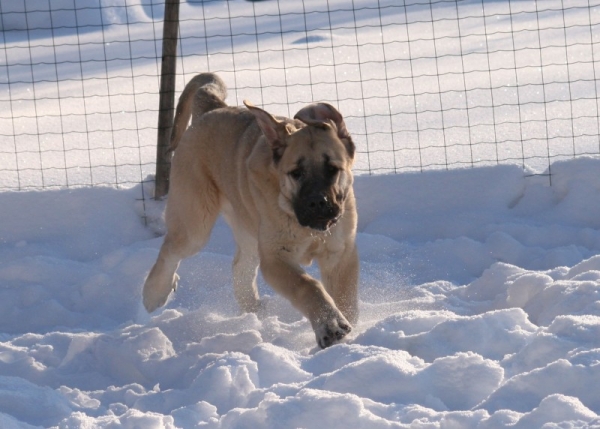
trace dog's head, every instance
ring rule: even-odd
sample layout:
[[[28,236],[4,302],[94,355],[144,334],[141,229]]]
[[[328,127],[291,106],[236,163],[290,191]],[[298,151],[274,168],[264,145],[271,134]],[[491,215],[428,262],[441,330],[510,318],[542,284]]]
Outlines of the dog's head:
[[[325,231],[335,224],[344,213],[344,205],[353,181],[351,169],[355,151],[355,146],[347,129],[342,116],[334,107],[326,103],[312,104],[302,109],[295,115],[294,120],[283,118],[277,118],[245,101],[246,105],[254,115],[272,151],[272,164],[277,172],[280,190],[279,205],[287,213],[296,217],[300,225],[320,231]]]

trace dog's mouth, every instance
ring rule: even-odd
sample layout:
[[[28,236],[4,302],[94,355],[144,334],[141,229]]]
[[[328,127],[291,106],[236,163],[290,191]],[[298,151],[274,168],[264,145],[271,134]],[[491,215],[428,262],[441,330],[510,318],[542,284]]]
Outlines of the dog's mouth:
[[[301,226],[306,227],[321,232],[327,231],[331,228],[338,222],[341,217],[341,214],[339,214],[334,217],[315,217],[309,220],[304,220],[298,219]]]

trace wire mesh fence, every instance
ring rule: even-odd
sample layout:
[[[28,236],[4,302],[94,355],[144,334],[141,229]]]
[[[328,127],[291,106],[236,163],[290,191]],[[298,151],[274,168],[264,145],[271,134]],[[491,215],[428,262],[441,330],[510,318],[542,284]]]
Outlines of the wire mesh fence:
[[[553,160],[600,153],[600,118],[596,70],[600,53],[600,0],[417,0],[241,1],[189,1],[181,3],[177,91],[197,72],[217,71],[230,87],[228,103],[234,105],[246,98],[275,114],[292,116],[303,104],[324,100],[340,108],[357,144],[356,174],[366,174],[456,168],[509,163],[521,165],[532,174],[549,174]],[[11,190],[104,185],[129,186],[152,179],[155,165],[160,61],[164,2],[153,0],[0,0],[0,190]]]

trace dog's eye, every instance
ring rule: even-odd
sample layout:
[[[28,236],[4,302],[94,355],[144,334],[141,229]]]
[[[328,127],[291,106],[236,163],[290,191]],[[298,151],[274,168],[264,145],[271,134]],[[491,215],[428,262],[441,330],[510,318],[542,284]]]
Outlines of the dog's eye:
[[[331,165],[326,165],[326,172],[327,174],[332,176],[336,174],[339,170],[339,168],[335,166]]]
[[[289,175],[291,178],[297,181],[303,178],[304,174],[304,170],[300,168],[296,168],[296,169],[290,172]]]

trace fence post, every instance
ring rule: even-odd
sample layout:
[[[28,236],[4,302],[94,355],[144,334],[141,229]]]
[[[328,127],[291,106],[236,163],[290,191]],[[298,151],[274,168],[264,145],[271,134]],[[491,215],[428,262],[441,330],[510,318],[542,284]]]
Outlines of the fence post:
[[[175,100],[176,67],[177,51],[177,41],[179,22],[179,0],[165,0],[165,6],[163,32],[162,55],[158,122],[155,188],[155,199],[159,199],[166,195],[169,189],[169,178],[171,162],[171,153],[167,153],[173,124]]]

